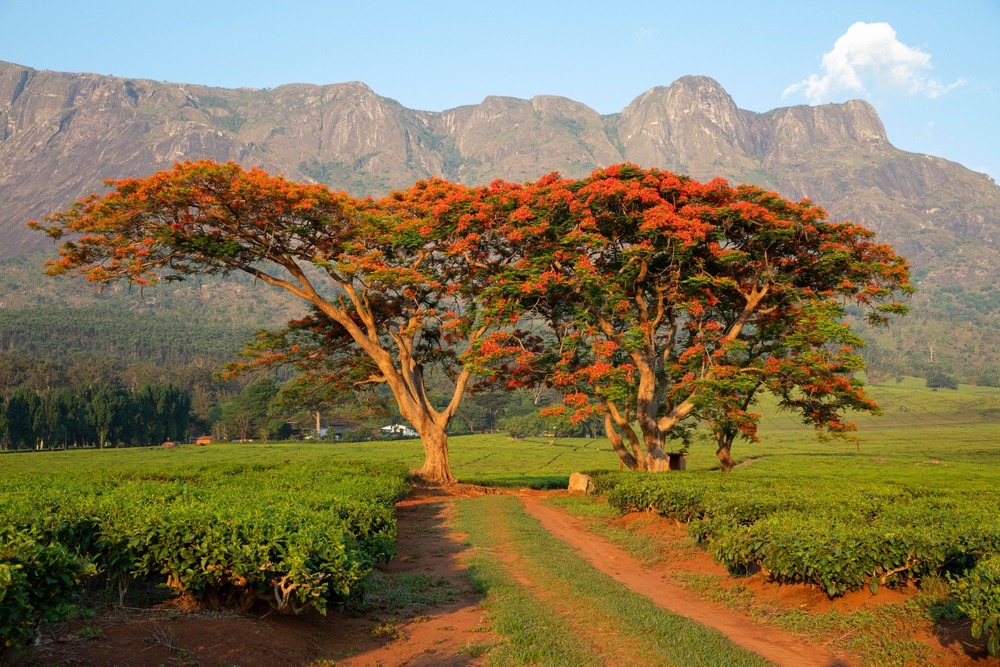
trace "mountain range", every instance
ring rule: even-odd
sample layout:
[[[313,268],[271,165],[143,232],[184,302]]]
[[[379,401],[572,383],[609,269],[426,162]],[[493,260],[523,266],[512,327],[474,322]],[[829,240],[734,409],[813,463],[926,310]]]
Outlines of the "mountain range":
[[[704,181],[717,176],[763,186],[793,200],[808,198],[824,207],[832,220],[852,220],[871,228],[910,260],[919,291],[909,323],[873,338],[873,352],[917,364],[949,364],[971,380],[996,371],[1000,350],[995,334],[1000,305],[995,284],[1000,272],[1000,189],[990,177],[941,158],[899,150],[890,143],[876,110],[865,101],[778,108],[762,113],[740,109],[717,81],[692,75],[642,93],[618,113],[603,116],[580,102],[557,96],[539,96],[528,100],[490,95],[479,104],[442,111],[411,110],[357,82],[324,85],[289,84],[272,89],[228,89],[87,74],[49,72],[0,61],[0,261],[46,248],[46,238],[25,228],[26,221],[63,208],[91,192],[103,190],[102,179],[146,175],[185,159],[233,160],[296,180],[323,182],[356,195],[379,195],[433,175],[472,184],[498,179],[528,181],[552,171],[576,178],[608,164],[623,162],[666,169]]]

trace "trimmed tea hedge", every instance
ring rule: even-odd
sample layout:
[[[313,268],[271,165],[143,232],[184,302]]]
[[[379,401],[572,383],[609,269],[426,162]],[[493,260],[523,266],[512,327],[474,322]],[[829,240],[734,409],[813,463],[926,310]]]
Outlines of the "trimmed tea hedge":
[[[322,461],[280,465],[250,465],[216,464],[174,474],[117,473],[84,477],[68,473],[50,477],[0,480],[0,635],[7,646],[23,646],[37,623],[58,617],[79,585],[88,578],[100,577],[123,596],[131,578],[144,578],[213,605],[245,607],[264,599],[280,612],[299,613],[310,607],[324,613],[330,604],[341,604],[362,593],[363,583],[376,562],[389,560],[394,554],[396,533],[394,504],[408,493],[408,472],[401,466],[351,462]]]
[[[651,474],[614,472],[596,475],[598,489],[604,493],[609,504],[621,511],[653,511],[686,525],[687,532],[711,553],[715,561],[738,575],[759,569],[769,580],[781,583],[803,583],[818,586],[832,598],[867,586],[874,594],[880,586],[922,581],[927,576],[950,576],[961,608],[973,621],[973,630],[987,635],[991,652],[1000,647],[1000,497],[1000,492],[930,490],[896,484],[879,484],[845,481],[834,486],[811,487],[798,482],[714,474]]]

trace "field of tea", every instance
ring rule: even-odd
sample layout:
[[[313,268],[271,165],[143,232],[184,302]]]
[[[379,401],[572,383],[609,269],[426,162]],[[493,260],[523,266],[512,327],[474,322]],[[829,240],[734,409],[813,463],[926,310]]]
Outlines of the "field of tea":
[[[737,443],[732,454],[740,463],[729,476],[718,473],[711,443],[694,442],[688,455],[688,473],[653,476],[623,472],[606,441],[577,439],[513,439],[501,433],[452,438],[452,467],[461,483],[508,488],[563,488],[571,471],[593,471],[605,493],[601,511],[610,523],[620,512],[648,510],[685,525],[689,537],[737,576],[758,572],[772,582],[812,586],[835,598],[851,591],[933,585],[940,595],[919,613],[968,619],[970,634],[985,637],[994,653],[1000,632],[1000,562],[990,557],[1000,552],[1000,390],[962,386],[959,390],[928,391],[917,379],[872,388],[886,414],[858,419],[858,442],[818,441],[812,433],[766,404],[759,443]],[[392,558],[396,531],[392,505],[407,494],[406,471],[420,465],[423,453],[417,440],[359,443],[264,443],[3,454],[0,458],[0,633],[11,648],[29,644],[37,625],[69,615],[81,585],[116,591],[122,601],[132,581],[153,581],[209,605],[248,608],[262,598],[281,611],[324,610],[359,599],[375,563]],[[503,638],[491,664],[532,664],[532,639],[504,631],[505,600],[531,595],[504,574],[502,564],[479,559],[485,605]],[[498,535],[475,532],[472,516],[493,513],[519,532],[534,521],[492,501],[469,505],[462,513],[472,545],[484,548]],[[893,649],[863,664],[928,664],[925,652]],[[683,625],[673,630],[697,647],[700,629]],[[604,602],[622,596],[604,582],[593,585]],[[703,664],[736,655],[722,642]],[[510,535],[507,541],[529,555],[531,539]],[[574,664],[577,648],[545,664]],[[535,568],[547,568],[545,554],[558,548],[537,551]],[[566,510],[594,514],[595,510],[569,502]],[[662,660],[690,661],[683,652]],[[581,562],[579,577],[592,577]]]

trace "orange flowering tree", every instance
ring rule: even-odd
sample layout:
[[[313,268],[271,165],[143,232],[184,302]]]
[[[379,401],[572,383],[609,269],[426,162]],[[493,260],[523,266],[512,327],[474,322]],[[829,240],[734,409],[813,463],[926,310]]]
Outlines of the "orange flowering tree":
[[[824,211],[807,201],[795,203],[753,186],[732,187],[720,179],[704,184],[663,171],[620,164],[576,182],[552,176],[522,187],[521,203],[506,207],[503,236],[517,241],[517,259],[493,280],[484,299],[505,318],[543,317],[555,332],[546,381],[564,391],[564,407],[576,419],[603,413],[607,435],[624,463],[632,469],[661,470],[667,466],[667,445],[673,439],[685,445],[695,424],[707,425],[715,439],[722,469],[732,468],[731,448],[736,437],[755,438],[759,415],[751,412],[759,390],[775,392],[782,404],[822,431],[842,435],[853,428],[844,418],[845,410],[877,411],[854,375],[863,365],[857,351],[864,344],[843,321],[847,304],[866,310],[869,321],[880,325],[906,310],[899,298],[910,292],[907,263],[860,225],[826,222]]]
[[[906,311],[899,298],[910,291],[906,262],[856,224],[826,222],[824,211],[808,202],[793,203],[753,186],[732,187],[720,179],[704,184],[663,171],[615,165],[578,181],[551,175],[523,186],[497,181],[487,187],[470,188],[433,179],[379,200],[357,200],[319,185],[296,184],[260,171],[203,161],[181,164],[148,177],[109,183],[113,190],[30,224],[64,241],[49,273],[82,272],[93,282],[177,280],[191,274],[243,271],[310,304],[311,314],[257,340],[237,368],[293,364],[313,383],[346,390],[377,383],[389,386],[401,414],[421,436],[426,454],[421,475],[436,482],[451,482],[446,429],[474,380],[512,387],[546,383],[561,390],[574,420],[601,413],[611,443],[629,468],[663,470],[670,440],[686,442],[694,425],[705,424],[716,440],[722,468],[732,467],[730,451],[736,437],[755,438],[758,415],[752,412],[759,390],[774,392],[783,405],[823,431],[841,435],[851,429],[845,410],[878,410],[853,375],[862,366],[857,350],[863,343],[843,321],[847,305],[863,309],[876,325]],[[425,380],[433,368],[448,373],[454,392],[441,406],[428,399]]]
[[[288,291],[311,305],[311,315],[274,334],[264,336],[251,347],[246,366],[271,366],[288,363],[345,388],[381,382],[390,388],[401,414],[421,436],[426,457],[419,474],[432,482],[454,482],[449,466],[446,431],[472,378],[472,366],[458,356],[488,339],[492,324],[477,307],[481,278],[503,257],[481,245],[474,232],[475,190],[438,180],[423,182],[378,201],[360,201],[321,185],[298,184],[256,169],[245,171],[237,163],[183,162],[146,178],[109,182],[111,192],[83,199],[68,210],[28,224],[62,240],[59,259],[50,262],[49,274],[76,272],[99,284],[123,280],[142,284],[161,279],[182,279],[188,275],[243,271],[270,285]],[[453,393],[445,405],[434,405],[428,398],[424,380],[430,364],[443,363],[451,373]]]

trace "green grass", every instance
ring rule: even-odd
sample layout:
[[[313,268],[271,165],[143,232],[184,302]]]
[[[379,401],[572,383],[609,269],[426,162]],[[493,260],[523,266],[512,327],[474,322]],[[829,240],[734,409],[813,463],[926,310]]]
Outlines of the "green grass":
[[[898,384],[892,382],[871,387],[870,392],[884,410],[882,417],[855,413],[851,418],[858,426],[858,444],[837,439],[821,442],[791,415],[777,410],[772,401],[764,401],[758,410],[763,413],[759,443],[735,443],[733,453],[737,460],[754,458],[733,472],[740,475],[783,476],[793,475],[811,480],[836,480],[847,475],[856,480],[918,482],[923,486],[947,488],[957,483],[987,488],[997,482],[994,466],[1000,453],[1000,442],[996,435],[1000,426],[1000,389],[960,385],[959,390],[928,390],[921,379],[909,378]],[[692,470],[707,470],[717,466],[712,446],[706,442],[693,445],[687,466]]]
[[[922,380],[910,378],[899,384],[891,382],[870,389],[886,413],[880,417],[857,415],[859,444],[836,440],[818,442],[812,430],[797,423],[793,416],[776,410],[772,402],[762,403],[761,442],[734,444],[733,457],[746,462],[733,475],[794,476],[813,481],[841,479],[845,474],[856,480],[919,482],[924,486],[949,488],[957,484],[986,488],[996,483],[995,464],[1000,453],[1000,389],[960,385],[960,390],[927,390]],[[166,450],[157,447],[122,450],[8,453],[0,457],[4,471],[47,474],[64,466],[80,470],[133,469],[185,469],[224,460],[245,462],[304,461],[332,457],[401,463],[414,470],[422,465],[423,453],[418,439],[356,443],[295,442],[291,443],[226,443]],[[449,451],[453,472],[462,482],[505,487],[564,488],[572,471],[619,468],[619,461],[606,439],[542,438],[513,439],[502,433],[451,437]],[[718,467],[713,445],[705,440],[692,444],[688,459],[688,470],[709,470]]]
[[[461,595],[461,589],[444,578],[420,573],[385,573],[374,569],[369,577],[365,587],[364,601],[357,605],[357,611],[372,614],[406,615],[414,616],[427,609],[453,602]]]
[[[518,499],[510,496],[488,495],[457,504],[457,529],[467,534],[477,554],[472,561],[473,574],[486,598],[484,604],[498,633],[506,640],[490,652],[490,665],[586,665],[602,663],[644,665],[765,665],[769,662],[732,644],[724,635],[666,611],[590,566],[569,546],[554,537],[524,511]]]
[[[493,630],[505,640],[491,648],[490,665],[561,665],[586,667],[600,664],[595,656],[581,647],[580,642],[568,621],[552,612],[547,603],[534,596],[517,582],[513,574],[498,560],[487,555],[486,550],[497,547],[497,541],[486,531],[479,530],[472,524],[481,522],[475,514],[476,506],[466,502],[460,505],[459,520],[460,529],[471,528],[469,541],[481,549],[481,555],[470,559],[470,573],[478,592],[486,596],[482,605],[489,615]]]
[[[273,464],[333,458],[379,462],[398,462],[414,470],[423,464],[423,451],[419,439],[354,443],[300,442],[268,443],[217,443],[203,447],[185,445],[172,449],[158,447],[94,450],[74,450],[43,452],[10,452],[0,456],[0,464],[6,472],[28,474],[48,474],[61,469],[105,471],[153,470],[192,471],[221,462]],[[578,470],[616,465],[617,458],[606,441],[587,439],[558,439],[551,445],[549,439],[513,439],[504,434],[452,436],[449,453],[454,472],[461,482],[496,486],[544,488],[565,487],[570,473]]]

